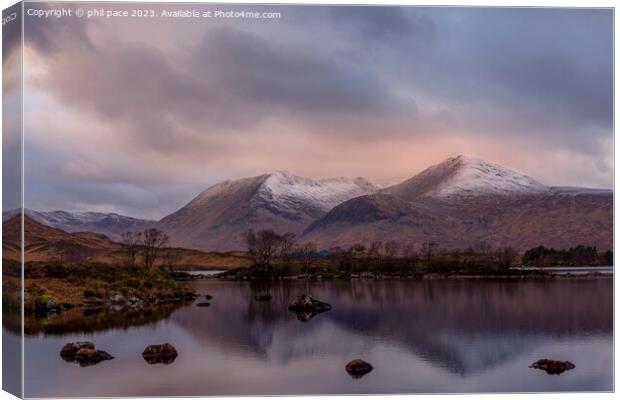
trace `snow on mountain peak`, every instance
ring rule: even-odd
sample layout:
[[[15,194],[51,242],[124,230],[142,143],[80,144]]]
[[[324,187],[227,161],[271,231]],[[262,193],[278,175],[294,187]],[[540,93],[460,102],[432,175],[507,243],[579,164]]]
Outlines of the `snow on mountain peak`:
[[[413,201],[422,197],[446,198],[471,197],[487,195],[493,195],[510,196],[532,194],[541,194],[549,190],[546,186],[527,176],[493,163],[469,156],[459,155],[427,168],[409,180],[385,189],[386,192],[408,201]]]
[[[324,211],[328,211],[337,205],[352,198],[377,192],[380,189],[365,178],[349,178],[345,177],[313,179],[294,175],[283,171],[278,171],[271,174],[265,181],[259,190],[261,196],[276,204],[287,208],[292,205],[297,204],[301,201],[315,206]]]
[[[234,194],[243,192],[254,196],[254,201],[289,210],[307,208],[317,211],[326,212],[337,205],[352,198],[377,192],[380,188],[364,178],[330,178],[314,179],[295,175],[285,171],[277,171],[272,173],[246,178],[224,181],[210,187],[204,191],[187,205],[192,208],[202,207],[222,196],[234,196]]]
[[[449,159],[428,169],[430,173],[442,172],[447,178],[436,187],[432,194],[438,197],[447,197],[456,195],[467,196],[486,194],[505,195],[528,194],[542,193],[548,190],[546,186],[530,177],[493,163],[470,156],[460,155]]]

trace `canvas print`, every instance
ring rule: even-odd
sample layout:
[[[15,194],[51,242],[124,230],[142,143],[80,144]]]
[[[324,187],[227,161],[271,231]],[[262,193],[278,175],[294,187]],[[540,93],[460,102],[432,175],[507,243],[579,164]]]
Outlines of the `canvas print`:
[[[21,2],[3,11],[3,390],[21,397],[210,396],[550,392],[613,392],[613,8],[443,7],[111,2]]]

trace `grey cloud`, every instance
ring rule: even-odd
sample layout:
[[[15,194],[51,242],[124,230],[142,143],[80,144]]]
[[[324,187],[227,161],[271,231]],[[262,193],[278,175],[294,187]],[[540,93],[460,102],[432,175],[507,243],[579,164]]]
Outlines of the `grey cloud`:
[[[186,182],[172,182],[165,180],[156,181],[152,176],[148,175],[143,179],[138,179],[129,169],[125,176],[111,175],[105,179],[94,179],[90,176],[81,177],[65,173],[67,155],[59,152],[50,152],[34,144],[27,144],[24,195],[25,207],[40,210],[104,211],[115,212],[140,218],[157,219],[178,209],[198,193],[198,188]]]
[[[39,48],[49,41],[40,32],[56,34],[55,40],[65,43],[63,51],[50,57],[54,79],[47,83],[51,92],[65,103],[92,113],[106,120],[115,120],[131,127],[144,146],[166,151],[199,145],[202,137],[221,134],[231,129],[254,128],[266,118],[296,118],[311,123],[319,118],[328,118],[332,121],[398,117],[409,105],[392,93],[390,87],[371,70],[330,53],[326,48],[301,49],[290,43],[277,44],[260,36],[230,27],[215,27],[207,32],[197,46],[190,49],[194,56],[189,61],[173,59],[157,47],[129,42],[103,47],[77,45],[77,49],[72,47],[68,32],[38,28],[26,35]],[[178,131],[180,126],[201,133],[192,135]],[[253,129],[246,129],[245,134],[251,134]]]
[[[228,27],[209,30],[197,52],[196,64],[210,71],[212,77],[222,85],[225,91],[260,107],[264,111],[277,111],[282,108],[292,111],[298,111],[304,114],[325,113],[344,115],[351,113],[369,113],[374,116],[384,115],[399,107],[399,101],[391,92],[389,87],[372,71],[362,66],[353,64],[330,53],[328,49],[317,46],[312,49],[301,49],[293,45],[278,43],[241,31]]]
[[[403,80],[435,101],[445,104],[459,125],[498,136],[517,134],[539,140],[550,139],[558,145],[576,148],[588,141],[583,135],[590,134],[609,136],[612,128],[613,77],[612,42],[612,15],[610,10],[512,9],[435,9],[430,12],[435,22],[437,33],[431,47],[418,47],[411,53],[397,49],[390,56],[391,70],[398,70]]]
[[[84,118],[94,118],[125,134],[128,152],[174,153],[194,161],[197,166],[213,157],[236,156],[235,144],[274,125],[297,129],[323,145],[340,146],[348,141],[371,148],[373,142],[390,141],[390,135],[399,135],[399,141],[462,135],[474,149],[501,140],[532,156],[544,158],[558,152],[591,159],[578,182],[601,182],[612,175],[612,167],[606,162],[613,154],[609,145],[613,127],[613,38],[613,15],[612,10],[390,7],[305,7],[279,6],[285,17],[280,21],[220,21],[201,26],[169,21],[157,27],[179,39],[176,49],[149,40],[144,21],[124,28],[134,33],[116,41],[105,22],[83,22],[65,25],[54,19],[30,25],[25,38],[45,59],[51,79],[39,87]],[[153,193],[162,193],[147,172],[123,179],[103,166],[111,178],[92,184],[92,190],[112,203],[115,179],[128,187],[148,186]],[[119,204],[153,204],[118,194]],[[79,197],[78,185],[67,191]]]
[[[358,34],[364,40],[378,41],[392,39],[402,36],[411,39],[415,36],[429,39],[433,37],[435,26],[432,19],[425,15],[416,12],[416,8],[410,7],[384,6],[336,6],[328,8],[328,13],[332,19],[332,23],[337,26],[341,25],[348,26]]]

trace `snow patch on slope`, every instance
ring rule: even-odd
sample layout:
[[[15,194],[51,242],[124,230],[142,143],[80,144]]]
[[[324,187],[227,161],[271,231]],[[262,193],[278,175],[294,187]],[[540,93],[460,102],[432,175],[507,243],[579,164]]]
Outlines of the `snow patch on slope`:
[[[287,208],[297,205],[301,202],[310,204],[326,212],[339,204],[352,198],[374,193],[380,188],[364,178],[346,178],[348,177],[314,179],[293,175],[287,172],[279,171],[269,176],[259,190],[259,195],[277,205]]]
[[[530,177],[495,164],[473,157],[460,155],[449,159],[431,168],[432,170],[444,169],[453,171],[448,178],[433,191],[432,195],[439,197],[465,196],[488,195],[507,195],[507,196],[544,193],[549,190],[546,186]]]
[[[40,223],[54,227],[59,226],[63,226],[67,224],[83,224],[103,222],[104,220],[110,223],[117,222],[142,222],[146,221],[113,213],[87,212],[48,211],[38,211],[26,208],[24,214]],[[3,212],[3,222],[12,218],[20,213],[20,208]]]
[[[223,199],[235,198],[236,194],[243,193],[253,196],[252,204],[268,205],[272,208],[288,212],[295,211],[303,211],[308,213],[327,212],[337,205],[352,198],[378,192],[379,187],[364,178],[332,178],[314,179],[298,176],[282,171],[253,177],[224,181],[209,187],[188,204],[188,208],[201,208]]]
[[[88,231],[108,235],[115,237],[124,231],[138,229],[153,221],[139,219],[125,216],[114,213],[88,212],[48,211],[38,211],[26,208],[24,212],[25,215],[42,224],[69,232],[73,232]],[[3,222],[9,220],[22,212],[19,208],[14,210],[4,211],[2,215]]]

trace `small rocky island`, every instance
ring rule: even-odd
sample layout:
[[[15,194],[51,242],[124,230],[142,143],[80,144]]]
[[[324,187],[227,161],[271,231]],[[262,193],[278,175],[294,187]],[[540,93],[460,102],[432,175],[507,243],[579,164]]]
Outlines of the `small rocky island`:
[[[568,361],[561,361],[549,359],[540,359],[532,364],[529,368],[533,368],[543,370],[548,374],[553,375],[558,375],[575,368],[574,364]]]
[[[324,312],[331,310],[331,305],[327,303],[318,300],[314,298],[308,294],[301,294],[288,306],[288,310],[295,313],[300,321],[305,322],[309,321],[317,315]]]

